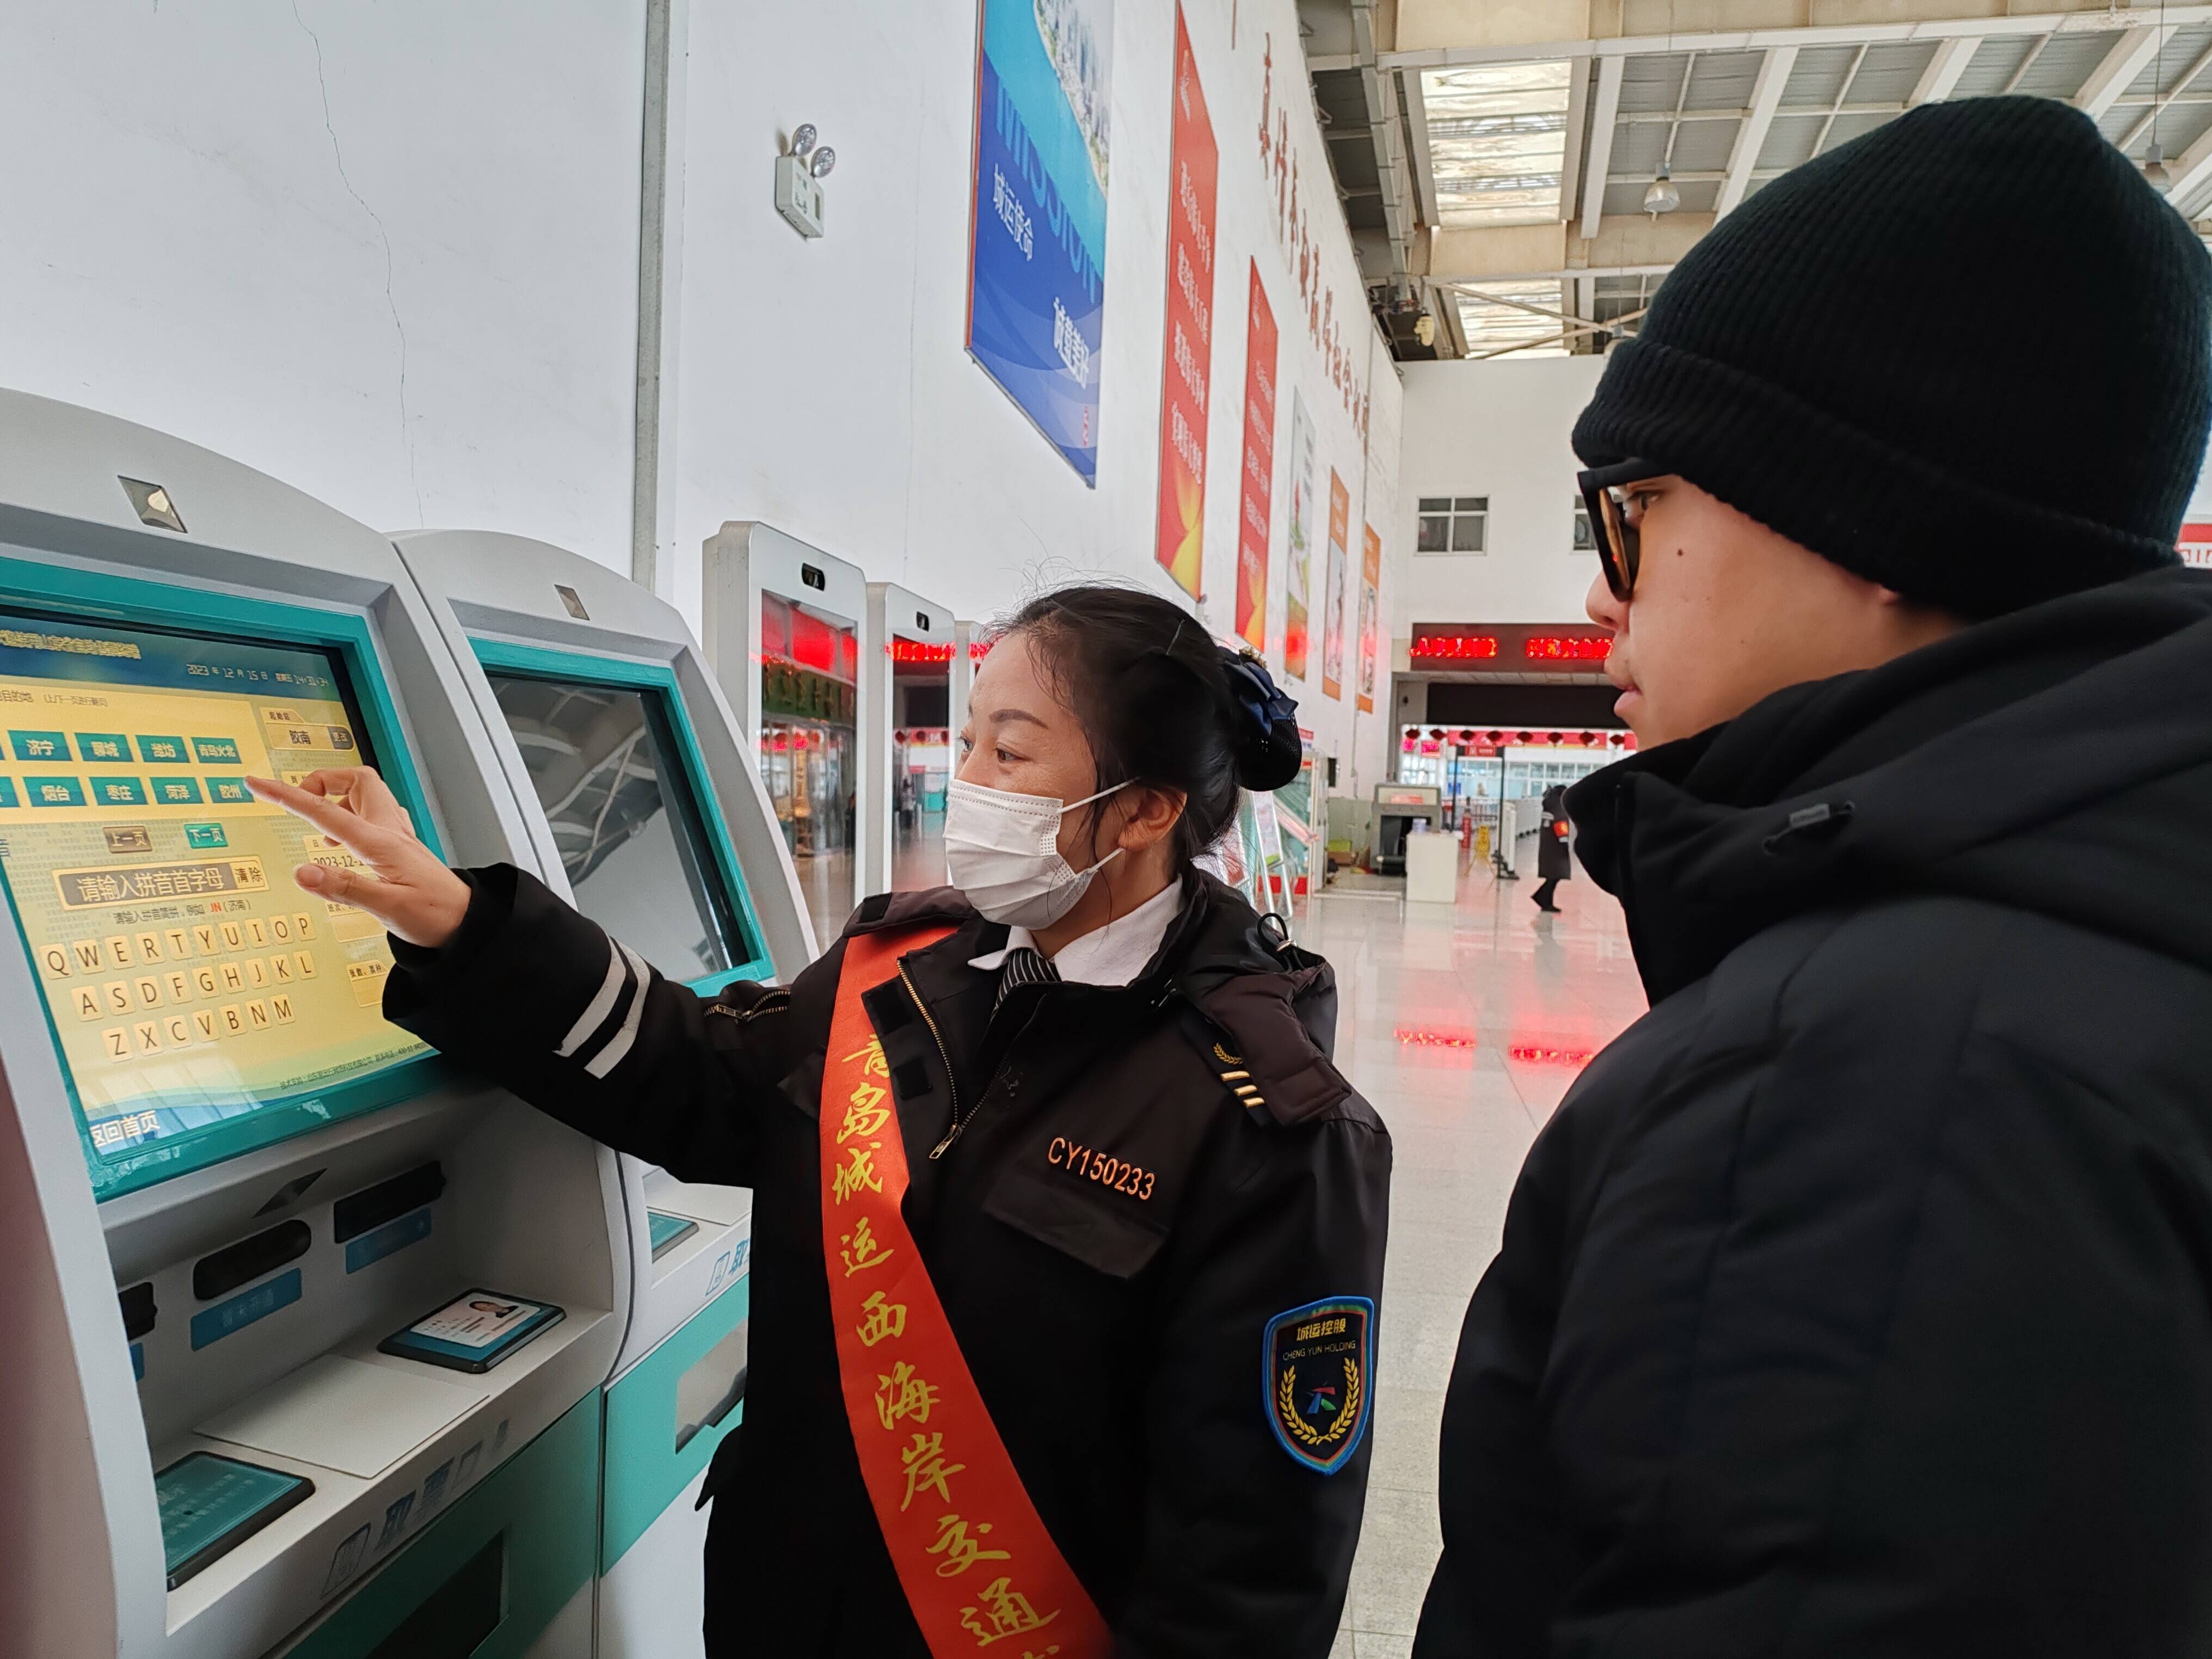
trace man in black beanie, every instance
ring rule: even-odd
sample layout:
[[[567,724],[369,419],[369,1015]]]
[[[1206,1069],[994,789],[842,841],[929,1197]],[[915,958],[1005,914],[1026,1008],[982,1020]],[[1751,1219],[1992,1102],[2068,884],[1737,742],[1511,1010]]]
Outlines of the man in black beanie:
[[[1923,107],[1784,176],[1720,223],[1668,277],[1638,338],[1617,349],[1574,435],[1603,551],[1590,614],[1613,630],[1620,711],[1647,745],[1567,793],[1584,866],[1621,901],[1653,1010],[1591,1064],[1532,1149],[1465,1326],[1443,1417],[1440,1490],[1444,1547],[1413,1650],[1417,1659],[1604,1654],[1611,1659],[2212,1654],[2212,577],[2179,568],[2173,545],[2212,423],[2212,260],[2191,230],[2083,116],[2053,102],[2004,97]]]

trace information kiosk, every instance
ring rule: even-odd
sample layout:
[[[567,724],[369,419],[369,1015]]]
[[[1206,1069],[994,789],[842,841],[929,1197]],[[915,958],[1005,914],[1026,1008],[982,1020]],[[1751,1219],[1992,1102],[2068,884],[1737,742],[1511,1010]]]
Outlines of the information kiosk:
[[[732,520],[703,544],[703,641],[708,658],[744,730],[754,741],[760,774],[789,847],[816,933],[825,946],[841,934],[861,893],[854,884],[860,763],[857,726],[866,662],[859,643],[867,596],[860,569],[762,523]]]
[[[247,792],[244,776],[368,760],[381,769],[434,848],[466,862],[528,855],[523,825],[483,720],[420,595],[387,539],[262,475],[149,430],[44,399],[0,392],[0,1189],[31,1199],[0,1206],[0,1253],[48,1339],[8,1347],[0,1417],[54,1425],[42,1489],[25,1489],[28,1459],[0,1465],[8,1588],[51,1653],[346,1659],[394,1652],[574,1653],[589,1638],[602,1382],[617,1355],[629,1276],[613,1156],[512,1098],[461,1076],[380,1017],[391,955],[366,915],[308,897],[291,879],[298,863],[351,856]]]
[[[647,591],[591,560],[543,543],[495,532],[404,532],[394,539],[445,626],[528,818],[540,877],[665,975],[705,992],[738,977],[793,977],[812,957],[814,942],[779,824],[730,714],[680,614]],[[698,1650],[704,1519],[695,1499],[716,1445],[740,1419],[746,1361],[750,1194],[740,1188],[684,1184],[662,1170],[622,1159],[632,1273],[629,1325],[607,1392],[599,1617],[600,1659],[667,1659]]]
[[[859,737],[862,760],[858,804],[861,894],[942,886],[946,880],[943,840],[945,786],[954,769],[950,685],[956,644],[952,612],[892,583],[868,583],[863,657],[867,665],[860,687]]]

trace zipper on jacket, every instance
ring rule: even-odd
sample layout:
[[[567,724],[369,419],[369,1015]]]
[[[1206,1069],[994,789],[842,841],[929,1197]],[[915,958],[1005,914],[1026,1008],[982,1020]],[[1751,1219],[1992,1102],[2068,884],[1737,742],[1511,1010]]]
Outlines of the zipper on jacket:
[[[937,1024],[911,980],[902,959],[898,969],[900,978],[936,1042],[947,1080],[951,1109],[951,1126],[946,1134],[928,1154],[928,1160],[936,1161],[955,1143],[964,1127],[965,1120],[961,1112],[957,1085],[948,1050]]]
[[[780,1012],[787,1007],[791,1000],[789,990],[779,988],[771,991],[749,1008],[740,1010],[719,1001],[711,1003],[706,1012],[708,1017],[720,1015],[741,1024],[770,1012]]]

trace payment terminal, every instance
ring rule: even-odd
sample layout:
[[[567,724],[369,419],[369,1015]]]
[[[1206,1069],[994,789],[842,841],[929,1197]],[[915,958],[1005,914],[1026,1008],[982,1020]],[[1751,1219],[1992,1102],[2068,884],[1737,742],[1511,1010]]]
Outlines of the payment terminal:
[[[781,829],[721,694],[679,613],[650,592],[593,561],[542,543],[493,532],[432,531],[396,536],[494,734],[501,769],[528,820],[534,872],[668,977],[706,993],[739,977],[791,979],[813,957],[815,943]],[[698,1652],[704,1516],[696,1502],[714,1449],[741,1418],[748,1330],[750,1193],[689,1183],[627,1157],[621,1165],[632,1276],[629,1324],[607,1389],[598,1652],[605,1659]]]
[[[531,855],[486,720],[391,542],[273,479],[153,431],[51,401],[0,392],[0,1251],[12,1306],[24,1311],[0,1370],[0,1419],[47,1425],[37,1457],[0,1459],[0,1523],[9,1591],[48,1651],[354,1659],[435,1630],[452,1651],[565,1650],[589,1638],[601,1393],[621,1341],[630,1286],[619,1168],[600,1147],[453,1069],[380,1016],[392,951],[370,917],[303,893],[293,869],[352,855],[249,793],[244,778],[368,761],[389,778],[425,840],[457,862]],[[476,1368],[428,1363],[419,1344],[447,1338]]]

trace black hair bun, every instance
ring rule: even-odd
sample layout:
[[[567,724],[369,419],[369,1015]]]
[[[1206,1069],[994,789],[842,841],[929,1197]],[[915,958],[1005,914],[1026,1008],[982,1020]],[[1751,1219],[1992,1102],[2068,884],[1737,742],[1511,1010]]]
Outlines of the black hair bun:
[[[1246,789],[1261,793],[1274,791],[1295,780],[1303,763],[1303,741],[1297,721],[1297,703],[1275,684],[1264,665],[1250,653],[1222,648],[1221,663],[1230,696],[1232,739],[1237,763],[1238,781]]]

